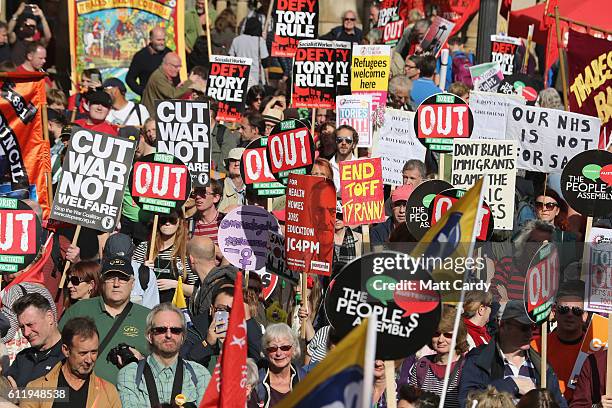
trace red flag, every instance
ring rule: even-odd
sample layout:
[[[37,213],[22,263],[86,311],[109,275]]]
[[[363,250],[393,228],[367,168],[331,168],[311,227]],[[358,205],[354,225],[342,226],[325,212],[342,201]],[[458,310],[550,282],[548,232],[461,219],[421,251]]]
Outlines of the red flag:
[[[199,407],[204,408],[227,408],[244,407],[246,403],[246,376],[247,338],[242,287],[242,274],[237,272],[234,290],[234,297],[229,319],[229,325],[225,340],[210,382]]]
[[[45,280],[43,270],[45,265],[50,258],[53,246],[53,233],[51,233],[47,239],[42,249],[42,256],[30,265],[28,269],[14,279],[5,287],[4,287],[0,293],[0,297],[14,285],[25,282],[41,284],[41,285],[45,286]]]
[[[558,0],[547,0],[544,8],[544,12],[542,20],[540,22],[540,30],[544,31],[550,28],[554,25],[555,21],[554,17],[550,17],[549,14],[554,14],[555,8],[558,4]]]
[[[501,3],[500,7],[499,14],[507,20],[508,20],[512,5],[512,0],[502,0]]]

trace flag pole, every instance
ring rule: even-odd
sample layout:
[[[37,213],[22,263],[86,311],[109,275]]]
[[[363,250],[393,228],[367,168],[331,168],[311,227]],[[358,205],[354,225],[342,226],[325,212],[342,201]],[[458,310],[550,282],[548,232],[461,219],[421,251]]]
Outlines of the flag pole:
[[[364,361],[364,375],[363,379],[362,402],[361,408],[372,408],[372,399],[374,376],[374,371],[376,348],[376,342],[377,324],[378,320],[376,314],[372,313],[367,320],[368,324],[366,338],[366,343]]]
[[[557,43],[559,56],[560,70],[562,85],[564,105],[566,111],[569,111],[569,105],[567,83],[567,78],[565,70],[565,63],[566,59],[564,57],[563,43],[561,38],[561,34],[559,16],[559,10],[558,6],[555,6],[555,27],[557,39]]]
[[[440,399],[439,408],[444,408],[445,401],[449,384],[452,364],[455,354],[455,349],[457,341],[457,335],[461,319],[463,305],[465,297],[465,290],[462,288],[460,295],[459,303],[457,304],[456,313],[449,352],[449,355],[445,371],[442,393]],[[484,200],[484,195],[488,188],[487,178],[483,176],[483,181],[482,183],[477,206],[477,210],[471,239],[467,255],[467,259],[471,258],[474,251],[475,244],[478,233],[477,227],[482,214],[482,204]],[[463,277],[464,283],[469,272],[471,271],[466,271]]]

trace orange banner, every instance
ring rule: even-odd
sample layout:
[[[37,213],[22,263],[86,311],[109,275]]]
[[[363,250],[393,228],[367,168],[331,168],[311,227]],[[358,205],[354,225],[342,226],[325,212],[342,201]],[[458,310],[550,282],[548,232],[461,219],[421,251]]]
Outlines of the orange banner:
[[[593,314],[591,322],[582,342],[581,349],[572,371],[568,385],[569,388],[575,389],[576,385],[576,381],[582,367],[588,355],[600,350],[607,349],[608,345],[608,319],[598,314]]]
[[[43,133],[41,110],[46,103],[44,76],[36,73],[28,74],[12,73],[0,79],[0,144],[3,148],[4,156],[0,158],[7,164],[6,173],[7,182],[0,186],[0,193],[18,198],[30,198],[38,202],[43,210],[43,219],[47,219],[50,211],[50,199],[47,188],[47,178],[50,174],[51,169],[50,160],[50,143],[44,140]]]

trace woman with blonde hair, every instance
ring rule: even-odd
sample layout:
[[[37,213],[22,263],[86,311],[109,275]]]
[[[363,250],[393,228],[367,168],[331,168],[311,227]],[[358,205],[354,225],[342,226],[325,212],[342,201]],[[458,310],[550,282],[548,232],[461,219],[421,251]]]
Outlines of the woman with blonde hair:
[[[477,291],[470,291],[466,293],[463,308],[463,321],[467,329],[467,340],[470,350],[483,344],[488,344],[491,339],[491,335],[487,331],[486,325],[491,315],[493,298],[491,292]]]
[[[197,277],[192,271],[187,261],[186,245],[187,235],[187,229],[186,222],[181,211],[174,211],[169,214],[159,216],[153,251],[152,260],[148,260],[150,242],[144,241],[134,250],[133,260],[152,268],[156,276],[161,303],[171,302],[177,285],[178,277],[182,276],[184,296],[191,296]]]
[[[459,385],[464,361],[463,354],[468,351],[467,336],[467,331],[464,324],[460,321],[454,353],[453,360],[449,362],[450,348],[456,314],[456,308],[444,307],[437,331],[432,336],[430,347],[436,354],[422,357],[417,360],[411,369],[409,375],[409,384],[440,396],[442,393],[446,368],[449,363],[451,364],[451,374],[449,379],[444,408],[459,408]]]
[[[214,26],[211,32],[211,42],[213,54],[218,55],[228,55],[228,52],[233,40],[236,36],[236,28],[237,22],[236,16],[230,8],[226,8],[218,15],[214,23]]]
[[[471,407],[484,408],[515,408],[511,395],[505,392],[501,392],[492,386],[488,386],[487,389],[477,392],[471,392],[468,396],[465,406],[471,408]]]

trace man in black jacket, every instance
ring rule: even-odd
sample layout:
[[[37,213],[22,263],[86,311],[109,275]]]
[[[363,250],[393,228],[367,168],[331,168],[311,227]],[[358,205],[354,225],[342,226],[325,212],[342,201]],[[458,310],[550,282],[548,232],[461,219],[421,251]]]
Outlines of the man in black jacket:
[[[522,300],[514,300],[507,303],[501,318],[499,336],[495,338],[488,344],[484,344],[472,350],[467,354],[465,364],[462,371],[459,389],[459,398],[460,406],[464,408],[468,392],[484,390],[490,385],[501,391],[507,392],[512,395],[516,402],[524,395],[532,389],[541,388],[540,383],[541,356],[530,347],[534,326],[526,314]],[[560,391],[557,377],[551,367],[547,366],[546,377],[547,389],[561,408],[567,408],[568,406]]]
[[[171,51],[165,44],[166,43],[165,30],[160,27],[155,27],[150,32],[150,40],[148,45],[134,54],[126,78],[126,84],[137,94],[142,96],[146,85],[150,76],[161,64],[164,56]]]

